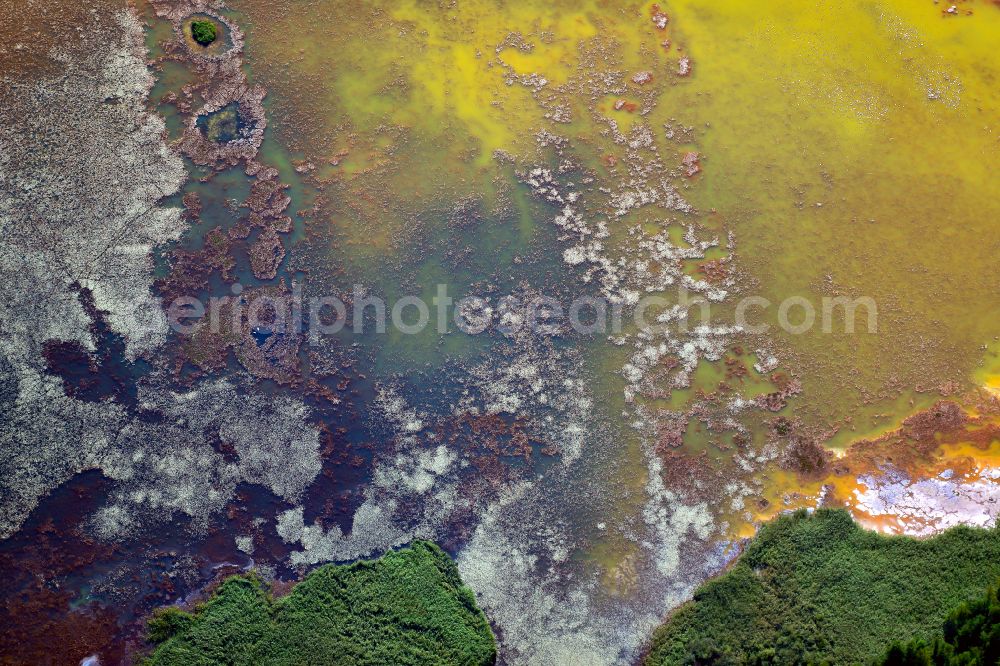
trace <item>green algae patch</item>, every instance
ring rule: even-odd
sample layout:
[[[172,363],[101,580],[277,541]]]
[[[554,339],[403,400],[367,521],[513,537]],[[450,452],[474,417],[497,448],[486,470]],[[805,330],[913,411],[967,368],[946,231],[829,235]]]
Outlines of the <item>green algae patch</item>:
[[[454,562],[433,543],[418,541],[408,548],[389,553],[380,559],[344,565],[326,565],[312,572],[286,596],[275,600],[255,576],[235,576],[224,581],[212,598],[190,613],[171,608],[158,612],[149,622],[149,639],[158,645],[144,663],[148,666],[215,664],[284,664],[333,663],[345,665],[408,664],[493,664],[496,656],[495,641],[490,628],[471,591],[463,585]]]
[[[837,664],[868,663],[881,657],[890,643],[918,638],[928,639],[940,632],[949,609],[977,596],[1000,575],[1000,529],[955,528],[925,541],[903,536],[888,537],[859,528],[844,510],[822,509],[812,514],[802,511],[782,517],[766,525],[728,572],[698,588],[692,601],[681,608],[655,633],[646,666],[674,664],[822,663]]]
[[[215,41],[217,37],[217,28],[215,22],[208,20],[196,20],[191,23],[190,29],[192,38],[199,44],[203,46],[207,46]]]

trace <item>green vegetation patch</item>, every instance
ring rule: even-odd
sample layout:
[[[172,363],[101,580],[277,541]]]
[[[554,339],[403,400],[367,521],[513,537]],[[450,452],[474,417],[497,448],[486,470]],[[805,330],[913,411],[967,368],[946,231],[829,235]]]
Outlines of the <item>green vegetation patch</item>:
[[[978,595],[1000,575],[1000,529],[955,528],[924,541],[900,536],[885,536],[860,528],[844,510],[821,509],[811,515],[803,511],[780,518],[765,526],[729,571],[699,587],[692,601],[681,608],[656,632],[646,664],[861,664],[880,659],[892,642],[931,638],[940,631],[949,610]]]
[[[213,597],[190,614],[173,608],[158,612],[149,623],[149,639],[158,645],[145,663],[150,666],[280,665],[335,664],[339,666],[433,664],[491,665],[497,656],[494,636],[471,591],[461,583],[455,563],[437,546],[428,542],[415,542],[411,547],[387,554],[381,559],[344,565],[327,565],[312,572],[285,597],[273,599],[254,576],[238,576],[225,580]]]
[[[990,588],[980,598],[962,604],[948,615],[940,635],[929,641],[919,638],[902,645],[897,643],[890,647],[880,664],[886,666],[963,666],[1000,664],[1000,599],[996,586]]]
[[[203,46],[207,46],[215,41],[217,37],[217,27],[214,21],[208,20],[193,20],[190,27],[192,38],[199,44]]]

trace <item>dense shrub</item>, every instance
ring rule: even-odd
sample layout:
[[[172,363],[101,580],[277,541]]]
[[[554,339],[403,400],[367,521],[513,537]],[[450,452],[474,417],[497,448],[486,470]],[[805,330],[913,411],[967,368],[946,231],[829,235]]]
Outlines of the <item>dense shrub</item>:
[[[997,587],[990,587],[983,596],[972,601],[962,603],[948,615],[939,635],[930,641],[918,637],[904,644],[897,643],[891,646],[880,662],[881,666],[993,666],[1000,663],[1000,600]]]
[[[680,608],[655,634],[646,664],[861,664],[882,658],[889,643],[920,638],[927,639],[942,628],[948,610],[975,596],[1000,576],[1000,529],[956,528],[927,540],[882,535],[862,529],[842,510],[821,509],[810,515],[803,511],[782,517],[765,526],[727,573],[700,586],[691,602]]]
[[[196,20],[191,23],[191,34],[193,39],[202,46],[207,46],[216,40],[217,36],[217,26],[212,20]]]
[[[385,555],[382,559],[345,565],[328,565],[315,570],[282,599],[272,599],[259,580],[251,576],[237,576],[224,581],[214,596],[192,614],[165,610],[150,621],[150,640],[159,644],[145,663],[152,666],[230,665],[235,666],[300,666],[308,664],[335,664],[345,666],[432,664],[492,665],[497,652],[492,632],[471,591],[462,584],[455,563],[433,543],[415,542],[411,547]]]
[[[194,616],[175,607],[169,607],[155,613],[148,623],[148,640],[153,643],[158,644],[167,640],[188,630],[194,620]]]

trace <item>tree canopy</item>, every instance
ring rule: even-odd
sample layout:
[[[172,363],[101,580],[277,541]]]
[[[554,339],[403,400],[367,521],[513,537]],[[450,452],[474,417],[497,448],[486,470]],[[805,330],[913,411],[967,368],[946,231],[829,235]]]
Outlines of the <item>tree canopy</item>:
[[[699,587],[692,601],[678,609],[655,634],[646,664],[861,664],[879,660],[893,641],[928,640],[941,630],[949,610],[978,595],[1000,575],[1000,529],[955,528],[929,539],[882,535],[861,528],[843,510],[821,509],[810,515],[804,511],[784,516],[764,526],[729,571]]]
[[[217,36],[217,26],[212,20],[196,20],[191,23],[191,34],[193,39],[199,44],[203,46],[207,46],[216,40]]]

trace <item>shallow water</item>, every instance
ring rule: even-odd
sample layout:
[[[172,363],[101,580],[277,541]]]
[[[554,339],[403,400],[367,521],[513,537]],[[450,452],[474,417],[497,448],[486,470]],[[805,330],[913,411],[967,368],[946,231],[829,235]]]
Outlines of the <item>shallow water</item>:
[[[995,39],[1000,27],[1000,6],[981,0],[960,3],[955,16],[933,2],[743,3],[472,2],[460,4],[233,0],[225,14],[245,32],[249,81],[267,86],[268,129],[258,159],[277,169],[291,199],[292,228],[275,282],[301,282],[307,295],[348,295],[355,283],[390,301],[410,294],[430,301],[442,284],[456,297],[543,293],[566,300],[582,295],[664,294],[672,303],[682,279],[712,298],[713,323],[729,324],[740,297],[754,295],[776,304],[790,297],[871,297],[878,306],[877,329],[847,334],[837,315],[832,330],[790,334],[777,327],[774,306],[765,313],[766,335],[686,333],[650,340],[628,322],[620,336],[566,333],[531,340],[497,333],[340,333],[300,354],[302,374],[337,396],[327,404],[301,386],[258,381],[268,395],[294,394],[314,409],[325,429],[325,468],[301,501],[303,522],[318,521],[332,553],[359,557],[395,544],[350,541],[359,507],[395,505],[375,480],[395,476],[422,489],[429,474],[418,453],[444,450],[463,458],[455,485],[413,502],[433,507],[470,496],[471,513],[405,529],[444,541],[504,638],[505,659],[515,662],[557,661],[576,640],[574,658],[602,663],[631,658],[660,617],[736,553],[739,540],[781,511],[834,498],[875,528],[918,532],[941,525],[921,514],[899,519],[865,492],[904,486],[923,499],[937,483],[995,484],[999,442],[974,433],[994,426],[995,405],[971,389],[1000,387],[995,229],[1000,218]],[[258,535],[254,561],[289,576],[288,557],[311,557],[274,530],[277,520],[296,508],[256,489],[243,488],[232,525],[213,524],[208,542],[177,542],[218,563],[235,554],[234,533]],[[200,250],[210,230],[236,226],[251,183],[239,166],[211,175],[188,164],[192,176],[182,193],[200,195],[201,218],[175,246]],[[946,395],[983,420],[951,427],[938,449],[906,430],[908,421]],[[150,102],[176,140],[185,120],[163,97],[192,81],[183,64],[161,66]],[[569,200],[590,225],[607,228],[599,253],[605,273],[573,254],[585,243],[558,224]],[[819,472],[786,464],[794,435],[819,443],[839,456]],[[235,242],[233,279],[257,287],[243,241]],[[155,58],[171,27],[151,17],[147,41]],[[547,173],[558,199],[531,182],[535,169]],[[213,274],[207,293],[228,295],[232,285]],[[631,372],[650,354],[656,358],[640,382]],[[869,456],[848,445],[870,439]],[[243,372],[229,356],[222,374]]]
[[[569,137],[573,157],[609,182],[617,177],[600,158],[615,147],[601,134],[609,117],[624,131],[638,123],[689,129],[671,150],[697,149],[704,169],[683,192],[701,212],[678,218],[733,237],[738,264],[751,278],[737,290],[778,302],[799,295],[818,305],[822,296],[871,296],[878,305],[877,333],[844,334],[835,312],[834,332],[791,335],[775,329],[769,341],[804,388],[784,413],[828,432],[831,447],[895,428],[906,415],[931,404],[947,381],[966,387],[997,327],[991,234],[1000,213],[995,182],[998,65],[993,48],[1000,12],[992,2],[963,3],[954,17],[932,2],[824,3],[807,8],[787,3],[751,7],[742,3],[660,3],[670,22],[657,30],[650,5],[465,3],[460,7],[427,9],[406,3],[259,3],[233,2],[250,27],[249,65],[272,90],[275,136],[318,166],[313,176],[327,187],[329,226],[338,239],[338,259],[391,291],[399,277],[372,274],[380,256],[398,258],[401,271],[425,286],[441,279],[459,285],[496,270],[522,273],[510,264],[511,254],[533,244],[556,256],[559,248],[541,227],[547,214],[526,202],[509,170],[490,161],[497,148],[523,160],[544,159],[530,138],[541,128]],[[468,243],[473,252],[485,246],[496,259],[457,273],[427,251],[440,246],[441,211],[472,195],[489,207],[509,190],[518,223],[494,215]],[[622,100],[649,99],[646,115],[613,110],[617,96],[589,93],[571,84],[589,70],[652,71],[654,91],[631,85]],[[621,367],[622,352],[599,343],[585,346],[600,392],[615,393],[622,382],[609,374]],[[393,363],[435,362],[435,339],[388,343]],[[613,240],[632,221],[654,228],[666,225],[647,209],[632,212],[611,230]],[[715,386],[722,372],[703,362],[695,375],[695,386]],[[510,78],[534,73],[549,81],[541,96]],[[546,95],[568,108],[571,123],[553,123]],[[674,72],[682,56],[691,57],[692,75],[678,78]],[[708,445],[690,431],[687,446],[696,453]],[[742,390],[748,399],[768,389],[762,384]],[[557,283],[573,280],[565,269],[553,278]],[[719,317],[731,314],[728,304],[720,304]],[[278,38],[292,29],[296,40]],[[669,402],[684,404],[683,392]]]

